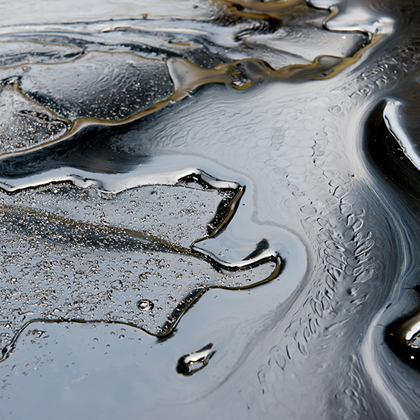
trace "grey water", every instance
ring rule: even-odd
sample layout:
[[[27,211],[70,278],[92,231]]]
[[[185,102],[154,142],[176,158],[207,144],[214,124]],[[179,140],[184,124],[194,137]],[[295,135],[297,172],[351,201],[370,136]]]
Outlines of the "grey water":
[[[419,180],[419,114],[420,9],[414,1],[238,0],[83,1],[53,6],[51,2],[21,0],[11,8],[1,4],[0,49],[0,347],[0,418],[94,418],[349,419],[416,419],[420,408],[420,381]]]

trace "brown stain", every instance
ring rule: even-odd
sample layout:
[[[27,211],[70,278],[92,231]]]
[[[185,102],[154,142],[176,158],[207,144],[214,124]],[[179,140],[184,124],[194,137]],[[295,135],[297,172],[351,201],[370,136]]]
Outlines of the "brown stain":
[[[374,34],[368,43],[350,57],[342,57],[323,55],[317,56],[311,64],[293,64],[277,69],[273,68],[270,64],[261,59],[249,58],[230,63],[219,64],[212,69],[204,69],[183,58],[176,57],[170,58],[166,61],[167,68],[174,85],[173,93],[168,98],[159,101],[123,119],[115,121],[91,117],[80,117],[70,121],[58,115],[53,115],[58,119],[66,123],[69,128],[67,132],[60,137],[17,151],[0,154],[0,158],[36,150],[68,139],[83,129],[90,126],[102,127],[111,126],[121,126],[141,119],[162,109],[171,104],[182,100],[186,98],[199,87],[213,83],[228,85],[237,90],[246,90],[255,85],[267,82],[298,82],[310,80],[325,80],[333,77],[355,63],[375,44],[384,36],[380,34]],[[281,26],[281,17],[292,12],[308,11],[310,9],[303,0],[277,0],[266,2],[255,0],[212,0],[215,6],[232,15],[238,20],[277,21]],[[41,106],[23,93],[17,80],[15,89],[24,99]],[[324,20],[324,24],[338,13],[337,8],[331,8],[328,15]],[[76,62],[83,54],[72,59]],[[43,107],[49,113],[54,114],[50,109]],[[117,52],[107,52],[112,55]]]
[[[252,0],[213,0],[216,6],[221,8],[225,14],[227,13],[241,19],[263,19],[265,20],[274,19],[280,22],[283,15],[297,8],[303,7],[307,10],[306,2],[302,0],[279,0],[267,2]]]

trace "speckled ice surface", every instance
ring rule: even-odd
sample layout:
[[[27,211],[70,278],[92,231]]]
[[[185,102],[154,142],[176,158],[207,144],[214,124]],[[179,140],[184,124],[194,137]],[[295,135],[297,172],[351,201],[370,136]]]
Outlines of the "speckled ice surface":
[[[89,2],[81,7],[53,9],[49,2],[20,2],[21,14],[6,12],[0,32],[0,217],[0,338],[4,349],[0,369],[0,418],[115,418],[328,419],[416,418],[419,406],[416,355],[418,292],[418,159],[418,7],[410,2],[288,2],[288,9],[277,12],[284,2],[222,2]],[[386,327],[393,324],[402,340],[396,348]]]

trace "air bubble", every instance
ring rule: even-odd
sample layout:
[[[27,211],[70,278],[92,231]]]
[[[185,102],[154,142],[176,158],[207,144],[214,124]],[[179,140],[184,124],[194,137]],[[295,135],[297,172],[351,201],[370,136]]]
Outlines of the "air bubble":
[[[143,311],[152,310],[154,306],[153,302],[150,302],[152,301],[145,299],[143,299],[137,302],[137,307],[141,310]]]

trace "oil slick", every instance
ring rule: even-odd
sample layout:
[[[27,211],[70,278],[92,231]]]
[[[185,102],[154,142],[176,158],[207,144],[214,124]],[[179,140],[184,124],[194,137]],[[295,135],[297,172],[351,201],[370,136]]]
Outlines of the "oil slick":
[[[418,58],[414,35],[419,14],[416,5],[387,2],[273,1],[267,2],[222,0],[209,3],[201,19],[143,18],[2,27],[4,102],[20,98],[12,113],[34,129],[32,140],[24,139],[11,149],[6,139],[0,159],[5,270],[16,268],[17,275],[4,274],[3,299],[15,310],[2,312],[7,348],[0,368],[5,376],[4,400],[13,396],[20,382],[14,372],[27,373],[25,365],[43,369],[46,380],[53,375],[45,364],[47,342],[66,342],[64,331],[70,328],[75,339],[107,329],[127,341],[123,351],[138,356],[133,366],[107,364],[107,349],[92,365],[90,353],[52,357],[61,373],[70,358],[76,366],[74,377],[85,371],[93,376],[99,365],[116,384],[98,386],[101,401],[124,387],[118,413],[140,407],[144,415],[156,418],[171,416],[215,418],[415,418],[419,405],[417,394],[418,373],[403,362],[414,363],[418,333],[417,260],[418,184],[418,173],[416,147],[407,123],[407,99]],[[74,399],[89,407],[89,398],[72,387]],[[149,87],[135,85],[136,73],[152,82]],[[135,326],[162,337],[139,336]],[[32,63],[27,56],[28,42],[35,42]],[[61,70],[68,79],[57,82],[52,79]],[[143,391],[134,398],[127,384]],[[35,388],[28,396],[34,402],[40,397]],[[96,74],[103,85],[96,86],[89,77]],[[10,411],[23,413],[14,399]],[[66,374],[55,378],[65,389]],[[62,273],[67,289],[53,276]],[[92,75],[83,70],[86,63],[92,64]],[[31,371],[28,377],[46,381]],[[33,252],[31,263],[21,259]],[[31,354],[31,338],[38,351]],[[27,243],[28,249],[10,251]],[[78,257],[65,262],[69,252]],[[103,416],[115,416],[112,407]],[[25,292],[23,278],[31,285]],[[103,292],[101,303],[93,298]],[[65,410],[75,416],[77,408]]]
[[[71,121],[66,133],[54,139],[44,139],[41,146],[66,140],[82,130],[92,126],[96,128],[126,124],[140,119],[165,107],[175,101],[180,101],[200,86],[211,83],[225,83],[237,89],[247,89],[258,82],[276,80],[301,82],[306,79],[321,79],[332,77],[359,60],[366,49],[389,31],[390,23],[379,20],[374,28],[354,27],[351,31],[368,32],[369,43],[360,35],[356,35],[353,43],[359,47],[343,56],[319,55],[309,62],[285,65],[276,68],[275,61],[277,44],[282,44],[283,38],[275,39],[269,44],[274,53],[259,59],[249,57],[232,62],[222,54],[224,44],[212,47],[215,52],[209,52],[206,44],[196,47],[190,42],[183,42],[179,52],[173,51],[174,41],[168,39],[167,29],[162,29],[163,45],[154,49],[136,45],[123,45],[120,51],[100,51],[101,46],[88,37],[81,40],[57,35],[57,28],[36,35],[35,39],[38,44],[51,47],[53,38],[59,47],[78,48],[80,53],[68,53],[61,56],[56,53],[35,52],[35,60],[27,61],[24,52],[17,54],[9,50],[9,45],[22,43],[21,49],[27,49],[27,38],[34,43],[34,35],[6,33],[1,35],[5,40],[6,50],[3,57],[5,73],[13,71],[18,80],[18,91],[29,100],[35,100]],[[279,20],[291,13],[308,13],[309,9],[300,2],[273,2],[269,5],[253,1],[247,8],[259,11],[251,14],[243,11],[243,6],[234,7],[238,16],[237,29],[230,30],[229,37],[236,37],[244,21],[269,22],[273,19]],[[95,24],[93,30],[113,35],[130,30],[142,34],[150,25],[143,24],[144,28],[118,26],[99,28]],[[113,110],[109,105],[115,101],[112,83],[118,83],[120,89],[125,92],[125,99]],[[71,87],[62,86],[54,79],[58,64],[64,78],[72,81]],[[207,57],[198,63],[190,62],[190,46]],[[242,53],[248,48],[246,42],[253,33],[268,32],[257,27],[245,37],[241,35]],[[145,90],[141,84],[132,82],[139,74],[150,82]],[[196,40],[203,30],[192,30],[191,38]],[[208,62],[216,64],[209,68],[203,68]],[[154,24],[152,33],[160,35]],[[125,76],[114,79],[118,71]],[[259,13],[268,7],[270,14]],[[175,26],[172,31],[178,32],[180,28]],[[29,144],[28,149],[37,148]],[[89,26],[83,30],[92,31]],[[187,30],[183,36],[188,36]],[[230,3],[229,10],[233,7]]]

